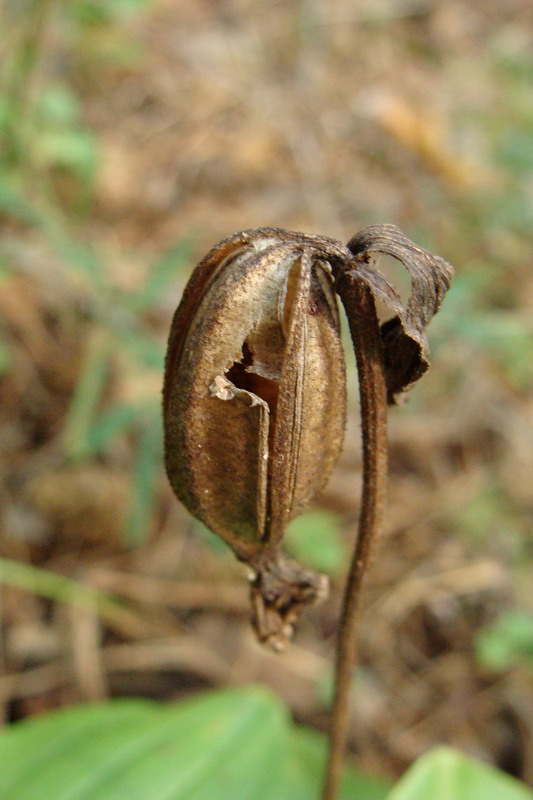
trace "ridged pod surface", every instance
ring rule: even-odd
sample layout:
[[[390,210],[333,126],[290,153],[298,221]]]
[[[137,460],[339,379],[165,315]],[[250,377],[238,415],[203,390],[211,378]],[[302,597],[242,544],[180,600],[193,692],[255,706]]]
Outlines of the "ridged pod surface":
[[[239,557],[250,564],[264,583],[289,575],[306,595],[324,594],[325,580],[281,557],[278,547],[288,522],[311,502],[327,481],[342,446],[345,425],[346,401],[344,357],[340,340],[337,302],[329,263],[324,259],[324,248],[311,237],[294,241],[286,232],[267,229],[233,236],[214,248],[196,268],[174,317],[168,352],[164,399],[166,470],[175,493],[192,514],[227,542]],[[259,635],[273,641],[281,632],[274,618]],[[256,616],[256,627],[265,626]],[[285,629],[290,620],[280,622]]]

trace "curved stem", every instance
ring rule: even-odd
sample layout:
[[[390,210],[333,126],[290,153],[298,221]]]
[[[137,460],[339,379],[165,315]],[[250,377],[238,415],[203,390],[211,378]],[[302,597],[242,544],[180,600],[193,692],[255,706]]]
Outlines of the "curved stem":
[[[352,273],[347,272],[339,277],[337,289],[346,311],[357,362],[361,410],[363,477],[358,537],[346,585],[336,653],[335,694],[332,711],[329,740],[329,754],[322,799],[335,800],[340,784],[349,726],[350,691],[356,659],[357,625],[362,583],[370,561],[374,544],[381,525],[385,498],[387,471],[387,397],[381,341],[374,300],[370,289]]]

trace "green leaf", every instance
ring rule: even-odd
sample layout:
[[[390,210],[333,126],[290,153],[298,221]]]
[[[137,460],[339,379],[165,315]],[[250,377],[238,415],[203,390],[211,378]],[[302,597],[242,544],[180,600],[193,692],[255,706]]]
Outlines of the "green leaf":
[[[533,155],[531,145],[531,131],[524,129],[513,129],[505,131],[501,141],[498,144],[496,150],[496,160],[509,171],[521,176],[533,170]]]
[[[450,747],[443,746],[434,749],[419,759],[406,773],[388,796],[386,800],[453,800],[488,800],[494,798],[498,800],[533,800],[533,792],[515,779]]]
[[[340,520],[336,514],[325,510],[317,510],[303,514],[292,521],[285,532],[284,543],[288,550],[296,559],[301,561],[310,567],[330,574],[339,572],[345,567],[348,557],[342,538]]]
[[[0,213],[8,215],[30,225],[38,224],[38,218],[34,209],[25,201],[16,181],[12,176],[5,175],[0,177]]]
[[[483,667],[494,670],[503,670],[522,660],[524,660],[533,666],[533,616],[524,612],[514,610],[501,615],[494,623],[479,630],[475,638],[476,654]]]
[[[102,0],[79,0],[67,11],[82,24],[89,25],[108,25],[116,22],[120,22],[129,15],[142,10],[148,4],[148,0],[116,0],[112,3],[107,3]]]
[[[215,691],[171,706],[142,700],[117,700],[55,711],[11,725],[0,736],[0,800],[155,800],[307,800],[314,800],[319,797],[326,751],[325,737],[308,729],[291,727],[285,709],[274,695],[259,687]],[[384,782],[368,778],[353,769],[347,769],[339,800],[384,800],[388,787]]]
[[[55,165],[63,167],[72,171],[80,178],[88,180],[92,178],[96,169],[97,157],[97,150],[95,140],[91,133],[78,128],[72,129],[54,129],[42,132],[39,142],[39,146],[45,158]]]
[[[283,797],[280,769],[287,747],[288,729],[285,711],[273,696],[259,688],[215,692],[171,707],[136,701],[113,701],[99,705],[65,710],[17,724],[0,738],[0,800],[125,800],[251,800],[278,800]]]
[[[67,84],[57,82],[44,87],[38,101],[39,105],[38,114],[48,123],[66,126],[73,125],[79,122],[82,117],[79,100]]]

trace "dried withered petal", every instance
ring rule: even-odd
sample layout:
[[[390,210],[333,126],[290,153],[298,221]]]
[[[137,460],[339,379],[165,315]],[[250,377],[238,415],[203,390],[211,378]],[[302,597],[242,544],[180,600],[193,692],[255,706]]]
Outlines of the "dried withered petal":
[[[271,229],[261,229],[232,236],[213,249],[194,271],[171,327],[164,390],[165,451],[167,472],[175,493],[191,512],[230,544],[239,558],[248,562],[257,573],[251,589],[255,624],[259,637],[278,647],[289,635],[290,625],[302,606],[324,596],[325,580],[282,556],[278,548],[287,523],[312,500],[326,482],[341,448],[345,421],[345,373],[335,292],[326,254],[339,260],[348,251],[330,240]]]
[[[415,245],[394,225],[374,225],[366,228],[351,239],[347,246],[355,257],[351,269],[356,278],[365,282],[371,289],[374,295],[390,307],[397,315],[382,326],[381,331],[383,343],[387,385],[389,402],[394,403],[396,394],[407,390],[429,367],[428,348],[425,331],[434,314],[438,311],[453,276],[453,268],[444,260]],[[405,265],[410,274],[412,286],[411,293],[406,308],[398,293],[369,260],[374,252],[391,255]]]

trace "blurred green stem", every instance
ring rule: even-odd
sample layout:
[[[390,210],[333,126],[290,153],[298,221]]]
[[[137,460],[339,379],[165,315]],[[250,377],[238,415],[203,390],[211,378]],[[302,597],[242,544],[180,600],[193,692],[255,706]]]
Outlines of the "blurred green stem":
[[[59,574],[24,563],[0,557],[0,584],[5,584],[22,589],[58,602],[68,602],[84,607],[92,607],[96,605],[101,613],[105,616],[109,613],[114,617],[114,611],[120,606],[115,599],[88,585]]]
[[[67,457],[76,460],[81,460],[90,454],[89,433],[97,406],[102,396],[108,371],[108,366],[112,348],[111,336],[104,330],[98,328],[92,332],[88,342],[85,362],[75,388],[63,430],[63,451]]]
[[[6,122],[7,129],[5,158],[7,162],[22,168],[28,177],[35,181],[35,168],[39,166],[33,163],[31,146],[35,125],[35,103],[41,77],[40,69],[49,40],[48,32],[54,9],[58,0],[35,0],[30,8],[26,7],[23,12],[19,9],[11,12],[14,17],[17,13],[19,18],[10,25],[9,11],[5,9],[3,14],[7,29],[13,42],[11,57],[6,58],[3,92],[6,98],[8,110]]]

